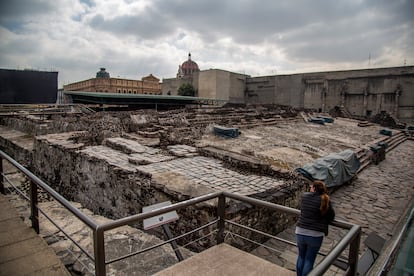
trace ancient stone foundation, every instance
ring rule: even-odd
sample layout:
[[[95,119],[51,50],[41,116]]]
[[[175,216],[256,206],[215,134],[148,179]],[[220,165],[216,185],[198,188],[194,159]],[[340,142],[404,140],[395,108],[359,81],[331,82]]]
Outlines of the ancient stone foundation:
[[[293,207],[298,207],[298,196],[303,189],[305,181],[287,170],[271,166],[252,156],[213,147],[198,146],[194,143],[207,131],[212,124],[231,125],[244,124],[268,125],[280,123],[282,117],[269,110],[250,110],[222,109],[220,110],[199,110],[171,111],[163,113],[149,112],[138,112],[100,113],[84,116],[65,114],[65,116],[49,118],[24,117],[2,118],[1,123],[7,127],[19,129],[30,145],[25,148],[22,143],[16,143],[4,137],[1,140],[2,149],[24,164],[68,199],[78,202],[95,213],[110,218],[119,218],[142,212],[142,207],[169,200],[173,202],[180,201],[211,192],[223,190],[250,196]],[[295,221],[295,218],[280,214],[270,214],[263,210],[235,202],[229,202],[228,218],[266,232],[277,233]],[[171,225],[174,235],[182,234],[206,223],[216,217],[216,205],[207,203],[178,212],[181,219]],[[192,247],[196,250],[200,250],[211,242],[203,240]],[[241,247],[247,247],[241,241],[233,240]],[[251,233],[243,233],[251,239]],[[143,225],[134,225],[139,228]],[[155,231],[160,236],[164,235]]]

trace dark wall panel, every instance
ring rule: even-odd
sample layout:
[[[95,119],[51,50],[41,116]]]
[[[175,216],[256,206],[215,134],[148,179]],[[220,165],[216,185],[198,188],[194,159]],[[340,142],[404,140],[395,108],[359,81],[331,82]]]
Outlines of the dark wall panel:
[[[19,104],[52,103],[56,102],[57,95],[58,79],[57,81],[58,72],[33,71],[31,70],[14,70],[0,69],[0,104]]]

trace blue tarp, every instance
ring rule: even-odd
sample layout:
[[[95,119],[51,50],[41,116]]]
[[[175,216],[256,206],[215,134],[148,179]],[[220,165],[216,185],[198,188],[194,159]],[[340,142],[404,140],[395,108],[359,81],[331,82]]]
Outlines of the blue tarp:
[[[231,138],[235,138],[239,136],[239,130],[236,128],[231,128],[219,126],[215,126],[213,127],[215,135],[228,138],[231,137]]]
[[[391,138],[392,134],[392,131],[387,129],[381,129],[379,133],[383,135],[390,136]]]
[[[324,181],[327,187],[339,186],[350,180],[356,173],[360,167],[360,163],[355,153],[351,150],[346,150],[339,153],[333,153],[315,160],[311,163],[309,163],[300,168],[297,168],[296,171],[300,173],[312,181],[315,180],[320,180]]]
[[[322,116],[318,116],[316,117],[325,121],[323,122],[330,123],[334,123],[334,119],[331,117]]]
[[[325,124],[325,120],[321,118],[316,118],[310,117],[312,118],[308,118],[308,122],[310,122],[323,125]]]

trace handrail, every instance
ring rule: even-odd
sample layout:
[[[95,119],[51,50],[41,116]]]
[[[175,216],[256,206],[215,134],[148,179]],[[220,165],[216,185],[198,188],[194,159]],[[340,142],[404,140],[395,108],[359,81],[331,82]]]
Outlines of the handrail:
[[[96,229],[98,226],[98,224],[88,216],[83,213],[62,196],[54,190],[43,181],[36,176],[31,172],[4,152],[0,149],[0,158],[4,158],[14,166],[18,169],[30,179],[60,203],[73,214],[77,217],[89,227],[92,229]]]
[[[347,245],[350,245],[351,247],[349,254],[349,263],[350,271],[347,273],[350,275],[355,275],[358,261],[358,252],[360,240],[361,232],[361,226],[353,224],[338,220],[334,220],[331,224],[338,227],[342,228],[349,229],[349,231],[341,240],[326,256],[310,273],[309,275],[321,275],[330,267],[343,251]],[[223,192],[223,194],[227,197],[246,202],[250,203],[254,205],[293,214],[298,215],[300,214],[300,210],[268,202],[263,201],[245,196]]]
[[[32,182],[31,203],[32,207],[32,226],[36,216],[33,212],[37,210],[37,193],[32,191],[38,186],[45,191],[88,226],[93,230],[93,239],[95,270],[95,274],[99,276],[106,275],[106,265],[140,253],[136,252],[107,261],[105,259],[105,239],[104,232],[110,230],[155,216],[180,209],[213,199],[218,200],[217,204],[217,219],[207,225],[209,226],[217,222],[217,244],[224,241],[223,235],[225,224],[225,202],[226,198],[244,202],[257,206],[290,214],[297,216],[300,214],[300,210],[253,198],[223,191],[215,192],[204,195],[147,212],[137,214],[122,218],[102,224],[98,224],[78,209],[44,182],[1,150],[0,151],[0,161],[4,158],[29,178]],[[348,261],[348,265],[347,275],[356,275],[356,271],[358,260],[358,255],[361,233],[361,227],[357,225],[338,220],[334,220],[331,225],[350,230],[340,241],[310,273],[309,275],[321,275],[329,268],[349,244],[350,247]],[[3,181],[3,174],[1,174],[0,183],[0,191],[4,190]],[[0,164],[0,173],[3,170],[1,162]],[[162,245],[168,243],[170,240],[163,242]],[[156,245],[147,250],[157,247],[160,245]],[[92,257],[88,252],[88,258]],[[182,236],[173,239],[176,240]]]
[[[217,220],[208,223],[198,228],[183,234],[171,239],[169,239],[160,243],[146,248],[139,251],[130,253],[120,257],[115,258],[111,260],[105,262],[105,264],[110,264],[127,258],[130,257],[143,253],[172,242],[182,238],[195,232],[206,228],[217,222]]]
[[[288,213],[295,215],[299,215],[300,214],[300,210],[285,206],[272,203],[241,195],[237,194],[233,194],[228,192],[223,191],[222,194],[226,197],[245,202],[250,203],[257,206],[263,207],[274,210],[278,210],[283,212]]]
[[[327,271],[327,270],[334,262],[340,255],[344,250],[354,239],[358,239],[360,236],[361,231],[361,227],[358,225],[354,225],[350,230],[340,241],[327,255],[308,275],[314,276],[323,275],[323,273]],[[356,268],[357,264],[355,264]]]
[[[136,221],[140,221],[149,218],[169,212],[177,210],[189,206],[209,200],[216,198],[222,193],[220,192],[214,192],[208,194],[177,203],[167,206],[156,209],[145,213],[141,213],[133,215],[112,221],[99,225],[97,229],[104,231],[107,231],[119,227],[123,226]]]
[[[273,239],[280,241],[293,246],[297,246],[297,244],[288,240],[277,237],[269,234],[265,232],[261,231],[258,230],[241,224],[233,222],[233,221],[226,220],[226,223],[251,231],[267,237]]]

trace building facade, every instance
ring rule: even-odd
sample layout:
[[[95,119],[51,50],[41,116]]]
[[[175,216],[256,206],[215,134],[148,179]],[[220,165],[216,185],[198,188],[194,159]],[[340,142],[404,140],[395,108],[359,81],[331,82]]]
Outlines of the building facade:
[[[95,78],[69,84],[63,86],[63,91],[74,91],[97,92],[112,93],[135,94],[146,94],[157,95],[161,94],[161,87],[160,80],[151,74],[145,77],[140,80],[136,80],[117,78],[111,78],[109,73],[107,72],[105,68],[101,68],[97,73]]]
[[[223,100],[235,104],[264,104],[287,105],[297,108],[312,109],[321,112],[328,112],[332,109],[337,107],[346,109],[350,114],[356,117],[369,117],[384,112],[391,114],[403,122],[414,122],[414,66],[398,67],[310,73],[256,77],[215,69],[200,71],[192,74],[192,79],[186,80],[192,84],[196,90],[198,97]],[[179,78],[163,79],[162,90],[163,94],[176,95],[176,92],[183,80]]]
[[[245,104],[256,104],[271,103],[315,110],[321,112],[328,112],[336,107],[344,108],[352,115],[356,117],[370,117],[385,111],[404,122],[411,122],[414,118],[414,66],[398,67],[324,72],[247,78]]]
[[[184,84],[191,84],[194,88],[196,92],[196,96],[198,96],[198,83],[200,70],[197,63],[191,59],[191,53],[188,54],[188,59],[179,66],[178,71],[175,78],[163,79],[163,83],[161,87],[162,93],[164,95],[178,95],[178,89]]]

